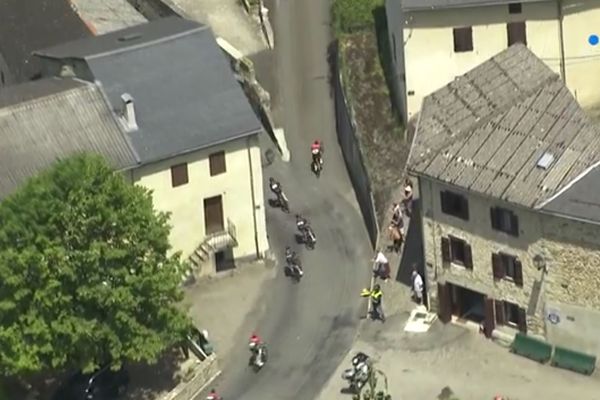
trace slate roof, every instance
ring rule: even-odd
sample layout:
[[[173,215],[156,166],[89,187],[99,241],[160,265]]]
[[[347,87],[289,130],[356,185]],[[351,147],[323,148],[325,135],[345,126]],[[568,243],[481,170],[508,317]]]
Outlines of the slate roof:
[[[210,28],[195,22],[175,17],[170,17],[85,40],[68,43],[38,52],[40,56],[60,59],[71,58],[80,58],[86,61],[95,79],[100,81],[114,108],[121,108],[121,95],[126,92],[133,96],[139,130],[129,133],[133,144],[143,163],[169,158],[175,155],[214,145],[260,132],[262,127],[233,73]]]
[[[39,61],[30,55],[36,49],[55,45],[69,40],[73,40],[91,36],[91,33],[83,22],[72,8],[68,0],[0,0],[0,52],[3,56],[15,82],[24,82],[39,74]]]
[[[585,114],[558,76],[522,44],[514,45],[424,99],[409,161],[409,170],[414,173],[430,177],[455,186],[526,207],[542,209],[551,198],[558,196],[557,200],[569,192],[574,196],[577,185],[565,189],[600,160],[600,130]],[[584,204],[600,198],[597,192],[577,189]],[[537,167],[538,160],[545,153],[551,154],[554,160],[547,169]],[[595,218],[600,221],[600,214]]]
[[[47,168],[57,160],[79,152],[91,152],[103,155],[115,169],[125,169],[137,165],[137,159],[124,134],[115,119],[108,103],[99,88],[90,83],[69,79],[46,79],[3,88],[0,93],[0,199],[12,192],[27,179]]]
[[[512,0],[395,0],[400,2],[402,10],[410,11],[453,8],[486,6],[501,5],[506,5],[517,2],[524,3],[531,3],[549,1],[554,1],[552,0],[522,0],[518,1]]]

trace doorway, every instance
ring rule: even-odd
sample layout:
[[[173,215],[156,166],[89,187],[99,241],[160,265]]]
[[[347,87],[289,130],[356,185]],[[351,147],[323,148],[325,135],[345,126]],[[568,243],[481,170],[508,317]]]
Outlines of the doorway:
[[[475,291],[456,285],[450,284],[451,288],[451,294],[452,314],[459,318],[481,323],[485,320],[485,295]]]
[[[225,271],[234,269],[236,267],[235,262],[234,256],[232,248],[226,248],[225,250],[219,251],[215,253],[215,268],[217,273]]]
[[[205,228],[206,236],[210,234],[224,231],[224,224],[223,211],[222,196],[220,195],[204,199],[204,210]]]

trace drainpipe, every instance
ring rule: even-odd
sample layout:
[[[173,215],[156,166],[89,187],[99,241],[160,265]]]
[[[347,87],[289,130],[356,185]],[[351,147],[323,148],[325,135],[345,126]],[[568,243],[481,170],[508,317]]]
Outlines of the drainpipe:
[[[559,35],[560,57],[560,70],[563,81],[566,85],[566,77],[565,56],[564,41],[563,18],[563,7],[562,0],[557,0],[557,11],[559,26]]]
[[[256,202],[254,184],[253,166],[251,154],[251,140],[256,136],[249,136],[246,141],[247,141],[247,149],[249,168],[249,175],[251,192],[252,206],[252,211],[254,228],[255,250],[257,258],[261,258],[260,253],[258,239],[257,225],[256,210],[257,209]]]

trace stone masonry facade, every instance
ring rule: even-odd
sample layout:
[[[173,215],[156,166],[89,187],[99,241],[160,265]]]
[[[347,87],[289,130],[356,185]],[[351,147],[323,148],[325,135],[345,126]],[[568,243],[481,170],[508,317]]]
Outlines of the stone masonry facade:
[[[483,197],[440,182],[421,177],[418,182],[423,213],[423,239],[425,255],[426,281],[430,308],[436,311],[440,309],[437,290],[437,283],[449,283],[469,289],[494,299],[509,302],[529,311],[526,316],[528,333],[545,336],[545,319],[544,302],[548,301],[581,306],[600,311],[600,226],[565,219],[513,206],[499,200]],[[494,279],[491,254],[499,252],[518,257],[522,266],[522,285],[518,286],[512,280]],[[471,248],[472,268],[468,269],[460,265],[442,262],[442,238],[450,236],[464,240]],[[519,233],[517,237],[491,229],[490,208],[498,206],[510,210],[517,216],[519,223]],[[465,220],[442,212],[440,192],[446,190],[459,194],[468,200],[469,219]],[[537,254],[546,260],[547,273],[535,267],[533,259]]]

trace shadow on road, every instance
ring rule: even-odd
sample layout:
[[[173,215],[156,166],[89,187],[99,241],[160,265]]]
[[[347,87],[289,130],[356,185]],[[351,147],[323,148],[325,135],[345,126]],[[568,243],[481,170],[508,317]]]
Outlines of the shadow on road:
[[[424,267],[423,263],[424,257],[422,240],[421,207],[420,199],[415,199],[413,206],[412,214],[406,234],[406,240],[395,281],[397,281],[411,287],[411,274],[413,264],[416,264],[419,272],[423,277],[424,271]]]

